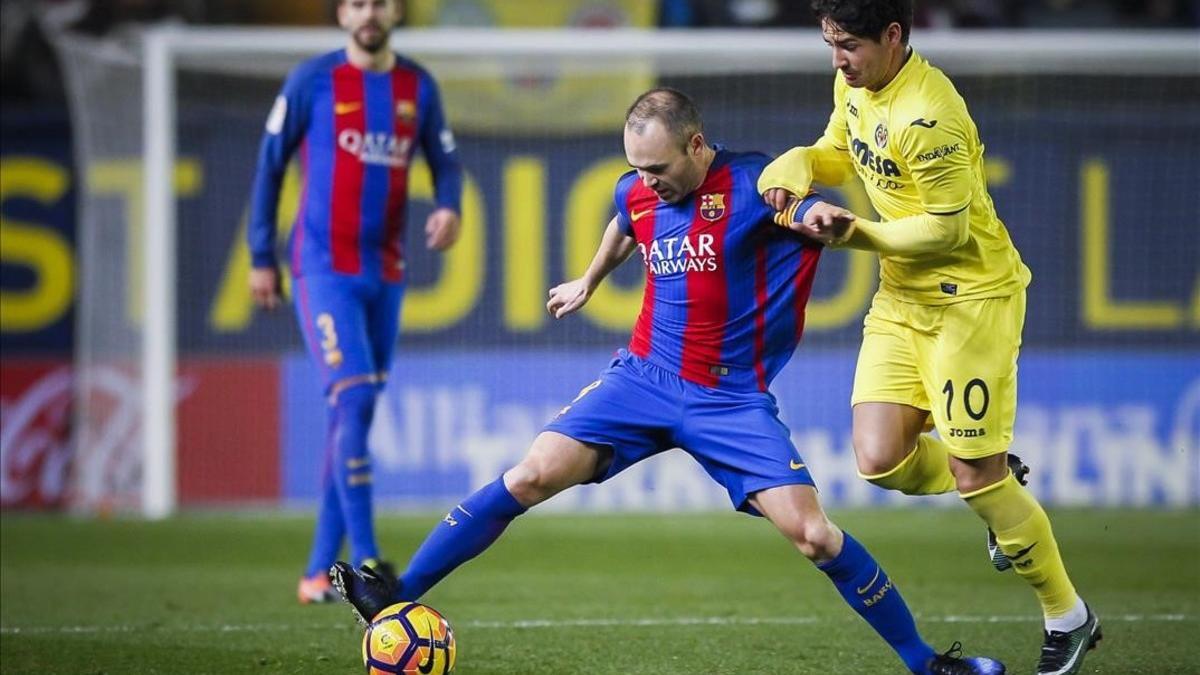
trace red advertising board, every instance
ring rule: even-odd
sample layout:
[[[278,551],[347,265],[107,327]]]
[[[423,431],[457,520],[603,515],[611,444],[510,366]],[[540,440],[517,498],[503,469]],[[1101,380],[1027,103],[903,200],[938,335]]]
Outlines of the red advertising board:
[[[5,509],[55,509],[74,503],[85,509],[135,508],[141,454],[137,416],[141,408],[137,383],[117,368],[102,369],[94,379],[91,446],[75,457],[71,437],[73,385],[72,368],[67,360],[31,359],[6,359],[0,362],[0,505]],[[183,361],[178,381],[178,436],[176,470],[179,503],[181,507],[277,502],[280,494],[279,368],[273,359],[192,359]],[[93,479],[71,473],[84,470],[98,473]]]
[[[64,503],[68,486],[72,386],[70,364],[65,360],[5,360],[0,363],[0,505],[4,508],[58,508]]]
[[[210,360],[191,359],[184,362],[180,373],[181,395],[178,410],[178,449],[177,472],[180,505],[184,506],[277,501],[280,494],[280,452],[279,369],[274,359]]]

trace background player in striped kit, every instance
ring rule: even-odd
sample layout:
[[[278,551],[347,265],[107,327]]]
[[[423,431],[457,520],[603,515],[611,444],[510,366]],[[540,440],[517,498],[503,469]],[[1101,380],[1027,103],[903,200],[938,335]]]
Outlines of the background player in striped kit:
[[[599,249],[584,277],[551,288],[547,310],[559,319],[581,308],[601,281],[637,250],[641,252],[647,275],[643,306],[628,348],[548,424],[519,464],[454,507],[428,536],[398,580],[340,562],[330,571],[336,585],[365,622],[394,601],[417,599],[449,573],[490,546],[514,518],[565,489],[586,482],[603,482],[639,461],[680,446],[728,491],[734,509],[766,517],[831,580],[849,605],[863,617],[914,673],[1003,673],[1003,665],[990,659],[938,655],[921,637],[900,593],[865,548],[825,517],[807,466],[790,440],[768,386],[798,345],[820,248],[790,230],[772,225],[773,211],[760,200],[754,185],[769,158],[759,153],[737,153],[706,143],[698,111],[688,97],[672,89],[655,89],[640,96],[627,113],[624,142],[631,170],[619,179],[615,192],[616,216],[609,222]],[[821,200],[812,193],[792,206],[791,215],[798,220]]]
[[[339,23],[349,34],[346,48],[303,62],[289,75],[267,121],[255,180],[248,240],[254,261],[249,283],[257,304],[270,310],[281,303],[280,276],[275,248],[277,203],[287,163],[298,152],[304,176],[302,201],[289,246],[296,312],[309,354],[320,372],[329,407],[322,498],[310,557],[297,592],[302,603],[336,600],[326,573],[347,537],[355,563],[389,567],[380,561],[372,521],[370,457],[366,443],[378,391],[385,381],[399,327],[399,311],[405,283],[403,245],[409,164],[419,144],[434,176],[436,207],[425,224],[426,244],[432,250],[445,250],[458,239],[462,175],[453,137],[445,122],[436,83],[426,70],[388,49],[390,32],[401,18],[400,0],[340,0],[337,9]]]

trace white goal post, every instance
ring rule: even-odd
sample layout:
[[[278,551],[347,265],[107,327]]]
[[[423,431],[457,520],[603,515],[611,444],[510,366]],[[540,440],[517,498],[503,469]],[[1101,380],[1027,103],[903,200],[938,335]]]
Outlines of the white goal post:
[[[170,27],[153,28],[144,34],[142,44],[144,212],[143,244],[144,306],[141,395],[143,479],[140,510],[146,518],[169,517],[177,508],[175,454],[176,299],[175,294],[176,259],[174,170],[176,158],[176,79],[179,62],[219,62],[226,67],[254,68],[255,56],[287,57],[293,61],[343,45],[345,35],[337,30]],[[642,59],[652,72],[699,69],[705,74],[750,72],[829,73],[829,53],[813,30],[763,31],[523,30],[433,29],[398,31],[393,39],[395,49],[418,58],[474,56],[485,59],[523,58],[551,65],[560,57]],[[953,75],[965,73],[1014,74],[1200,75],[1200,38],[1196,32],[1010,31],[952,32],[923,31],[913,37],[921,52]],[[245,66],[230,65],[229,53],[246,56]]]

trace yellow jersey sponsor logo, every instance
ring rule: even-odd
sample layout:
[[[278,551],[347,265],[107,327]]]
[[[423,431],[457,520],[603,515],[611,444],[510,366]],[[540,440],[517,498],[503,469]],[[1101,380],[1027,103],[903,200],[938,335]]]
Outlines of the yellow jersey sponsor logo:
[[[653,211],[653,209],[644,209],[646,210],[638,211],[634,210],[630,212],[630,218],[631,222],[636,222],[649,213]]]
[[[805,463],[794,460],[789,461],[789,468],[795,471],[799,470],[805,467],[806,465]]]
[[[339,115],[351,113],[359,110],[363,107],[361,102],[337,102],[334,106],[334,110],[335,114]]]

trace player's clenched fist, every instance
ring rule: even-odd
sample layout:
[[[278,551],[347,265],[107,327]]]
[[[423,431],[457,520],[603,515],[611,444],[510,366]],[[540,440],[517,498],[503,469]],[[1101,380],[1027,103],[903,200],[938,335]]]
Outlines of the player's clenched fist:
[[[581,278],[575,280],[562,283],[549,290],[549,299],[547,305],[547,311],[556,318],[562,318],[570,314],[586,304],[592,292],[591,287]]]
[[[767,205],[778,212],[783,212],[788,205],[789,201],[795,196],[790,192],[783,188],[772,188],[763,193],[763,198]]]

